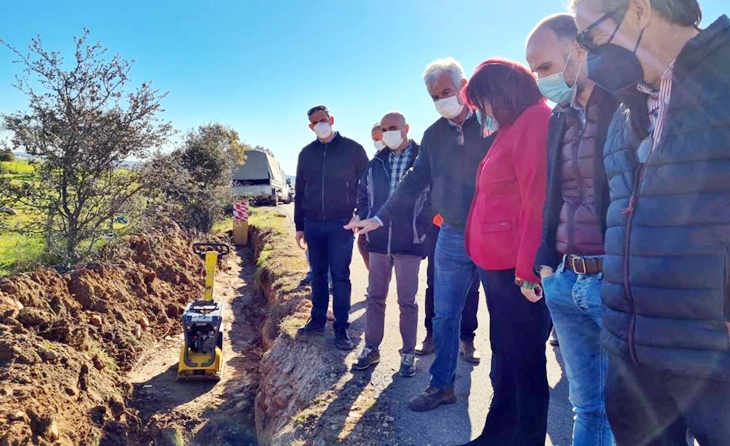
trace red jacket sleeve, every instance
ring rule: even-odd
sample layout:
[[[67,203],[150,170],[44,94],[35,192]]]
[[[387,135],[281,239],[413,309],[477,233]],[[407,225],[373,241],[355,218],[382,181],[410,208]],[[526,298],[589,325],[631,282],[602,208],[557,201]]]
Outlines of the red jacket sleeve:
[[[540,283],[539,278],[534,271],[534,263],[537,251],[541,241],[543,218],[543,207],[546,194],[547,180],[547,142],[548,124],[551,111],[547,104],[542,103],[528,109],[523,113],[529,113],[528,119],[522,120],[523,128],[514,130],[520,130],[520,136],[513,148],[513,161],[522,204],[519,213],[519,226],[520,238],[516,266],[516,277],[535,283]]]

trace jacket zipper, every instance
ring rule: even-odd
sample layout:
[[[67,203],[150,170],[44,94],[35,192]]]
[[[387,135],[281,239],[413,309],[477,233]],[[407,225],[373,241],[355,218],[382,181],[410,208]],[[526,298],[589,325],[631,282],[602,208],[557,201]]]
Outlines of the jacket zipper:
[[[326,162],[326,155],[328,144],[324,144],[323,160],[322,175],[322,221],[326,220],[325,211],[325,184]]]
[[[630,244],[633,218],[638,202],[638,194],[646,163],[640,164],[637,170],[633,188],[628,207],[620,211],[625,215],[627,215],[626,230],[624,249],[624,262],[623,266],[624,272],[624,288],[630,304],[631,309],[628,339],[630,357],[635,364],[639,365],[635,350],[634,341],[636,317],[635,304],[629,282],[629,272],[630,274],[629,262]]]
[[[392,230],[392,219],[389,223],[388,233],[387,248],[387,254],[391,256],[391,252]],[[381,165],[386,174],[386,175],[388,179],[388,192],[390,189],[390,184],[391,178],[390,171],[385,167],[385,163],[381,160]]]
[[[579,166],[579,152],[581,147],[581,143],[587,126],[587,109],[586,112],[585,124],[581,119],[581,129],[576,145],[573,159],[574,165],[573,165],[575,174],[578,181],[579,194],[578,203],[579,207],[583,204],[584,196],[584,188],[585,182]],[[577,247],[575,243],[575,220],[576,212],[571,212],[568,223],[568,238],[569,250],[573,250],[577,251]]]
[[[724,316],[726,324],[728,331],[729,341],[730,339],[730,248],[726,248],[725,257],[724,284]]]

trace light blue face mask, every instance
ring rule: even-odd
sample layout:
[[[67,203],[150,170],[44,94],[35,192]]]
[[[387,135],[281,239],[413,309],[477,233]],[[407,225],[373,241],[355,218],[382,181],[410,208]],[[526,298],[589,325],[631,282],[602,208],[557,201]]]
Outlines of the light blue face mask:
[[[488,115],[486,115],[486,122],[484,122],[484,118],[480,110],[477,109],[475,112],[476,118],[480,126],[490,134],[497,131],[499,127],[498,123],[495,119]],[[485,137],[489,135],[485,135]]]
[[[577,93],[577,81],[582,65],[579,66],[575,81],[572,87],[568,86],[564,78],[564,73],[571,55],[573,47],[571,47],[563,69],[561,72],[537,80],[538,87],[542,95],[549,100],[558,104],[569,104],[573,102]]]

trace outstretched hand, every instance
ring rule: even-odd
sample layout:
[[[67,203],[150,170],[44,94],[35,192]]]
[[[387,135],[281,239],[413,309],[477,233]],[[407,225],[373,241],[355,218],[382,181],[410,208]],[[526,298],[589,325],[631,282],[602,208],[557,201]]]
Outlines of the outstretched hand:
[[[356,222],[354,217],[349,224],[344,226],[344,229],[351,230],[356,233],[362,234],[366,234],[380,227],[380,223],[373,218],[368,219],[361,221],[357,220]]]

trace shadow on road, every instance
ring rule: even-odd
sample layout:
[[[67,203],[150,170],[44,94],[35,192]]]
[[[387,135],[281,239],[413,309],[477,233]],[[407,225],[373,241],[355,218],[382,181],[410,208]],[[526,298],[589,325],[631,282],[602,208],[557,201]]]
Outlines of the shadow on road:
[[[553,445],[568,445],[572,444],[572,422],[566,423],[566,420],[572,420],[573,414],[571,405],[569,401],[566,397],[568,394],[568,382],[564,372],[564,366],[559,347],[551,347],[555,355],[560,367],[563,372],[560,379],[555,385],[551,387],[550,396],[550,403],[548,419],[548,435]]]

